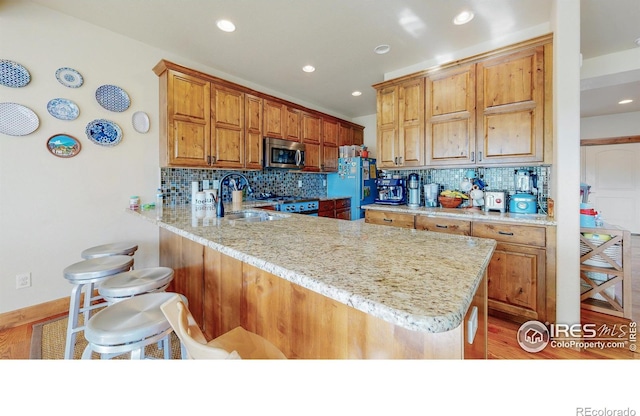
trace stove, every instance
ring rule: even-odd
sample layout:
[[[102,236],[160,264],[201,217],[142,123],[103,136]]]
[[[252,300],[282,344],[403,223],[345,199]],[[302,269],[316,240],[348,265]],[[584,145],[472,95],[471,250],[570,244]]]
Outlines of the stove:
[[[276,203],[276,210],[278,211],[296,213],[308,215],[317,216],[319,205],[319,200],[316,198],[312,198],[289,195],[279,195],[271,193],[261,193],[254,196],[258,200],[272,202]]]

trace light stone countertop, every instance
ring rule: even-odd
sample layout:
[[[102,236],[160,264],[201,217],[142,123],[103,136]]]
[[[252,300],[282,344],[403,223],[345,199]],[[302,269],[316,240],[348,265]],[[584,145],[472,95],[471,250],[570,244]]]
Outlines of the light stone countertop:
[[[424,215],[430,217],[443,217],[474,221],[489,221],[546,226],[557,226],[555,219],[542,214],[538,214],[502,213],[495,211],[486,212],[479,209],[451,208],[429,207],[422,206],[417,208],[410,208],[406,205],[392,205],[370,204],[361,206],[366,210],[371,210],[393,212],[404,213],[416,215]]]
[[[249,223],[216,218],[212,212],[196,214],[189,205],[171,208],[164,207],[162,217],[158,219],[155,211],[126,211],[163,228],[325,296],[396,325],[412,330],[427,332],[442,332],[454,329],[460,325],[488,265],[496,245],[495,240],[436,233],[370,224],[361,221],[349,221],[262,210],[258,211],[286,217],[279,220]]]

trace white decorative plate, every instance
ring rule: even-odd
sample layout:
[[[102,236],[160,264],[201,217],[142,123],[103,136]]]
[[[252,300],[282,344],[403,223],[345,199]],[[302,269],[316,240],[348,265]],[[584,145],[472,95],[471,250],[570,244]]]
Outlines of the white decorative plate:
[[[120,143],[122,139],[122,130],[117,124],[111,121],[103,119],[96,119],[87,124],[86,129],[86,133],[89,139],[98,145],[107,146],[114,146]]]
[[[132,119],[132,123],[135,130],[140,133],[147,133],[149,130],[150,124],[148,115],[145,112],[140,111],[133,113]]]
[[[79,115],[79,109],[77,105],[72,101],[67,99],[61,98],[54,98],[48,102],[47,107],[48,112],[53,116],[61,120],[75,120]]]
[[[39,124],[39,119],[35,112],[34,112],[29,108],[15,103],[5,102],[0,104],[0,133],[2,133],[13,136],[22,136],[30,134],[38,128]]]
[[[77,88],[83,85],[84,80],[82,76],[79,72],[74,69],[66,67],[62,67],[56,71],[55,75],[58,81],[63,85],[70,88]]]
[[[6,86],[16,88],[26,86],[30,81],[30,73],[24,66],[12,61],[2,59],[4,60],[0,60],[0,84]]]
[[[130,105],[130,99],[127,93],[122,89],[113,85],[103,85],[97,88],[95,95],[98,102],[102,107],[110,111],[117,112],[122,112],[128,109]]]

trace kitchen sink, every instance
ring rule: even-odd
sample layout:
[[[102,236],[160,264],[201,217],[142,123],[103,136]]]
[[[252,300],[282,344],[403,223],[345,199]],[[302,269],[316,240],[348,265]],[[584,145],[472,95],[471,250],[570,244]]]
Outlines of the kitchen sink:
[[[251,210],[241,210],[243,211],[233,212],[225,215],[223,218],[230,221],[257,222],[270,221],[283,219],[288,217],[288,215],[277,214],[268,212]]]

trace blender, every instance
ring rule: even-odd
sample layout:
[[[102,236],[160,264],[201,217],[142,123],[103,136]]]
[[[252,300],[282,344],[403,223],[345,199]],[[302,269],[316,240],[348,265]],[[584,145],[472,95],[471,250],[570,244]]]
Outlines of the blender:
[[[419,177],[417,173],[411,173],[408,178],[407,186],[408,190],[408,202],[407,206],[410,208],[416,208],[420,206],[420,182]]]
[[[530,171],[525,169],[516,169],[514,178],[515,192],[510,198],[509,205],[509,212],[518,213],[537,213],[537,199],[534,193],[534,188],[537,192],[537,176]]]

